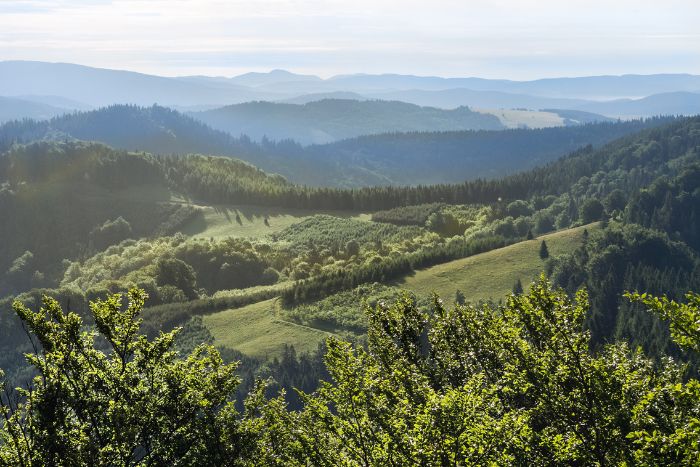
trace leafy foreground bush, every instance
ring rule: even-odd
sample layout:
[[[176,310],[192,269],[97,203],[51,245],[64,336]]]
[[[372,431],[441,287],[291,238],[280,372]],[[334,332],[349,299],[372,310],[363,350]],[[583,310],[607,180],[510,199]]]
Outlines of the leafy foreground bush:
[[[98,329],[110,344],[108,353],[96,349],[94,334],[82,331],[79,317],[63,313],[56,302],[47,299],[41,312],[32,312],[17,304],[15,309],[44,349],[29,357],[39,373],[31,391],[24,391],[25,402],[16,406],[5,396],[0,460],[9,464],[32,465],[146,465],[511,465],[697,465],[700,461],[700,383],[694,379],[683,383],[682,368],[668,360],[659,366],[620,343],[591,351],[589,333],[582,328],[588,305],[585,291],[579,292],[573,300],[542,278],[527,294],[509,297],[505,306],[457,306],[448,310],[436,299],[431,313],[422,312],[408,295],[391,305],[368,309],[368,348],[358,348],[330,338],[326,363],[332,379],[313,394],[302,394],[304,409],[298,412],[288,411],[282,396],[266,401],[260,384],[247,400],[245,414],[237,414],[226,400],[237,384],[233,366],[224,365],[214,350],[204,346],[182,360],[170,351],[174,333],[163,334],[152,342],[137,334],[137,314],[143,304],[143,293],[131,291],[129,306],[122,312],[118,295],[92,306]],[[671,322],[673,338],[688,349],[700,352],[700,296],[688,294],[688,305],[632,293],[628,298],[643,304]]]
[[[17,465],[221,465],[249,456],[255,446],[256,430],[251,430],[248,416],[239,417],[229,399],[239,382],[235,373],[236,365],[224,365],[216,349],[203,345],[181,360],[172,349],[176,332],[163,333],[151,342],[137,332],[141,321],[136,318],[143,306],[145,295],[141,290],[131,290],[127,308],[122,308],[120,294],[90,305],[98,332],[109,344],[96,340],[96,332],[82,330],[82,319],[76,313],[64,313],[54,299],[46,298],[40,311],[34,312],[15,302],[14,309],[42,347],[27,358],[39,373],[30,389],[19,391],[23,402],[15,403],[12,396],[6,392],[0,409],[5,421],[0,434],[0,464]]]

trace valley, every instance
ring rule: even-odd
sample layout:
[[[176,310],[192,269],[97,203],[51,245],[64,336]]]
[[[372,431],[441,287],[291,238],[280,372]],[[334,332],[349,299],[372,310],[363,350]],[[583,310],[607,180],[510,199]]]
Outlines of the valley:
[[[650,5],[635,5],[651,22],[626,14],[623,28],[611,26],[620,13],[605,5],[605,22],[589,18],[595,1],[579,12],[584,29],[560,13],[577,5],[538,6],[514,3],[490,24],[469,23],[497,5],[411,5],[395,17],[383,3],[314,6],[273,2],[237,5],[233,16],[225,2],[86,2],[0,2],[0,23],[12,50],[0,58],[0,465],[236,466],[573,465],[700,465],[700,127],[700,78],[687,45],[653,63],[646,57],[694,36],[682,27],[659,29],[671,16]],[[54,61],[66,43],[76,52],[93,43],[86,65]],[[15,60],[33,47],[13,24],[23,24],[46,53],[28,60]],[[498,66],[479,78],[471,73],[496,61],[511,61],[507,80]],[[80,31],[39,40],[47,27]],[[611,66],[627,68],[648,70],[647,74],[608,74]],[[697,74],[664,71],[675,60]],[[633,59],[615,48],[630,37]],[[328,21],[321,41],[310,26]],[[382,19],[350,27],[368,15]],[[571,45],[592,42],[586,53]],[[97,33],[84,18],[107,29]]]

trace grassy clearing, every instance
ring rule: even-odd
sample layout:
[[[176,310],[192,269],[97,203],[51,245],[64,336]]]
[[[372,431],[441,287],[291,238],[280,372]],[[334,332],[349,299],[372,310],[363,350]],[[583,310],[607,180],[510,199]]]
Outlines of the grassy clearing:
[[[419,295],[427,295],[435,291],[443,298],[450,301],[454,298],[455,291],[460,289],[468,300],[473,301],[492,299],[498,300],[512,292],[513,285],[519,278],[526,291],[532,281],[543,271],[544,262],[539,256],[540,242],[545,239],[551,256],[572,251],[581,244],[584,228],[590,232],[599,226],[592,224],[585,226],[561,231],[541,236],[533,240],[526,241],[474,256],[453,261],[422,270],[402,280],[396,282],[395,285],[413,291]]]
[[[229,237],[260,237],[277,232],[316,214],[327,214],[339,217],[348,217],[360,220],[370,221],[370,214],[364,214],[341,212],[323,212],[292,209],[284,209],[249,206],[201,206],[203,214],[182,227],[180,231],[188,236],[219,239]],[[266,225],[265,221],[266,217],[268,221]]]
[[[482,113],[490,114],[494,115],[500,119],[502,124],[508,128],[519,128],[523,127],[532,128],[541,128],[563,126],[565,122],[557,113],[531,110],[488,109],[475,109]]]
[[[277,311],[277,299],[272,299],[239,308],[227,310],[203,316],[203,323],[211,332],[215,340],[215,345],[222,345],[239,351],[247,355],[258,358],[269,359],[280,355],[284,344],[293,345],[298,352],[314,351],[320,342],[332,334],[330,333],[279,319]]]

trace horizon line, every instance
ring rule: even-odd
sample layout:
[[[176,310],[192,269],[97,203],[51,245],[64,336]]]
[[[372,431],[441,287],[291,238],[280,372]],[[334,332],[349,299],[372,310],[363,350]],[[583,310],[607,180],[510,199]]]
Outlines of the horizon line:
[[[360,72],[335,74],[331,75],[312,74],[292,71],[284,68],[272,68],[267,71],[261,71],[254,69],[238,74],[228,76],[222,75],[191,74],[179,75],[158,74],[123,68],[108,68],[101,66],[96,66],[73,62],[62,61],[29,60],[12,59],[8,60],[0,60],[0,63],[31,63],[57,65],[68,65],[94,69],[138,74],[163,78],[199,78],[232,79],[251,74],[270,74],[274,72],[283,72],[298,76],[315,77],[324,81],[353,76],[396,76],[429,79],[442,79],[446,80],[459,79],[477,79],[491,81],[506,81],[523,83],[528,82],[563,79],[600,78],[642,77],[661,76],[685,76],[700,77],[700,74],[679,71],[656,73],[640,73],[630,72],[619,74],[569,75],[544,76],[532,79],[521,79],[486,77],[475,75],[458,75],[452,76],[434,75],[408,74],[394,72],[370,73]]]

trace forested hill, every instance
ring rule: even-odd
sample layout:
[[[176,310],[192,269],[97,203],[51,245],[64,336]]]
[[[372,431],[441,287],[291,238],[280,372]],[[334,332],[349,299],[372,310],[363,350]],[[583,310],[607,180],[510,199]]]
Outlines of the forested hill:
[[[364,137],[319,146],[303,147],[292,141],[274,142],[266,139],[257,144],[246,137],[238,137],[216,130],[176,111],[162,107],[113,106],[93,111],[69,114],[46,121],[10,122],[0,127],[0,151],[6,150],[14,143],[26,143],[37,140],[84,140],[99,141],[119,149],[145,151],[157,154],[178,154],[197,153],[230,156],[245,160],[270,173],[280,173],[294,183],[343,187],[356,187],[374,185],[411,185],[452,182],[478,178],[492,178],[545,163],[586,145],[598,146],[621,136],[665,123],[666,119],[594,124],[573,127],[525,130],[431,133],[403,133]]]
[[[236,135],[245,134],[256,140],[266,137],[275,140],[291,139],[303,144],[322,144],[363,135],[393,132],[466,130],[499,130],[505,128],[496,116],[472,111],[466,107],[449,110],[426,107],[395,101],[335,99],[325,99],[300,105],[266,102],[253,102],[229,106],[207,111],[189,114],[217,129]]]
[[[507,203],[513,200],[565,195],[574,191],[584,193],[586,197],[600,199],[614,189],[619,189],[630,195],[652,183],[658,177],[678,173],[689,164],[698,164],[700,140],[700,116],[667,121],[666,124],[620,138],[598,149],[588,146],[540,167],[501,178],[489,180],[479,179],[460,183],[397,187],[371,187],[355,189],[319,188],[290,185],[266,192],[258,192],[255,202],[266,205],[316,209],[374,210],[438,202],[453,204],[486,203]],[[235,176],[219,169],[215,172],[206,164],[201,164],[196,174],[188,178],[191,188],[182,187],[190,194],[210,202],[234,204],[236,195],[228,196],[225,188],[235,182]],[[200,177],[209,181],[195,183]],[[609,180],[601,186],[600,180]]]
[[[393,185],[408,185],[458,182],[466,179],[485,178],[495,178],[545,164],[589,144],[596,147],[628,134],[666,123],[670,119],[660,118],[641,121],[590,124],[581,126],[497,131],[412,133],[365,136],[321,146],[311,146],[306,152],[313,160],[330,162],[335,165],[365,170],[382,177]]]
[[[38,140],[73,140],[98,141],[116,148],[164,154],[208,153],[212,154],[231,155],[235,152],[242,154],[258,151],[258,146],[245,139],[234,138],[227,134],[210,128],[204,124],[173,110],[161,106],[141,107],[129,105],[116,105],[92,111],[72,113],[48,120],[35,121],[29,120],[11,122],[0,127],[0,150],[7,150],[12,143],[26,143]]]
[[[101,142],[115,148],[131,151],[144,151],[160,155],[175,154],[180,155],[194,153],[226,156],[245,160],[272,173],[279,173],[288,177],[297,174],[312,174],[320,178],[327,173],[334,173],[335,169],[322,161],[318,162],[305,161],[288,155],[300,152],[299,144],[288,141],[278,143],[268,140],[258,143],[252,141],[246,136],[234,137],[227,133],[213,129],[201,122],[174,110],[161,106],[141,107],[130,105],[115,105],[96,110],[69,114],[43,121],[26,120],[9,122],[0,127],[0,152],[7,150],[15,143],[24,144],[39,140],[58,141],[80,140]]]
[[[33,282],[35,287],[49,281],[61,268],[61,261],[97,251],[128,238],[154,237],[173,234],[181,224],[196,214],[196,209],[185,202],[189,194],[204,191],[200,186],[215,187],[217,196],[233,199],[242,204],[259,202],[258,194],[289,190],[290,186],[281,176],[271,176],[245,162],[229,158],[216,158],[194,155],[178,157],[155,157],[148,154],[115,150],[98,143],[72,142],[61,143],[43,142],[19,147],[0,155],[0,216],[13,221],[0,223],[0,271],[12,270],[14,260],[16,271],[0,281],[0,296],[12,289],[22,289]],[[43,271],[40,277],[32,278],[31,273],[36,270]],[[26,251],[32,254],[22,259]],[[29,275],[20,272],[26,268]]]

